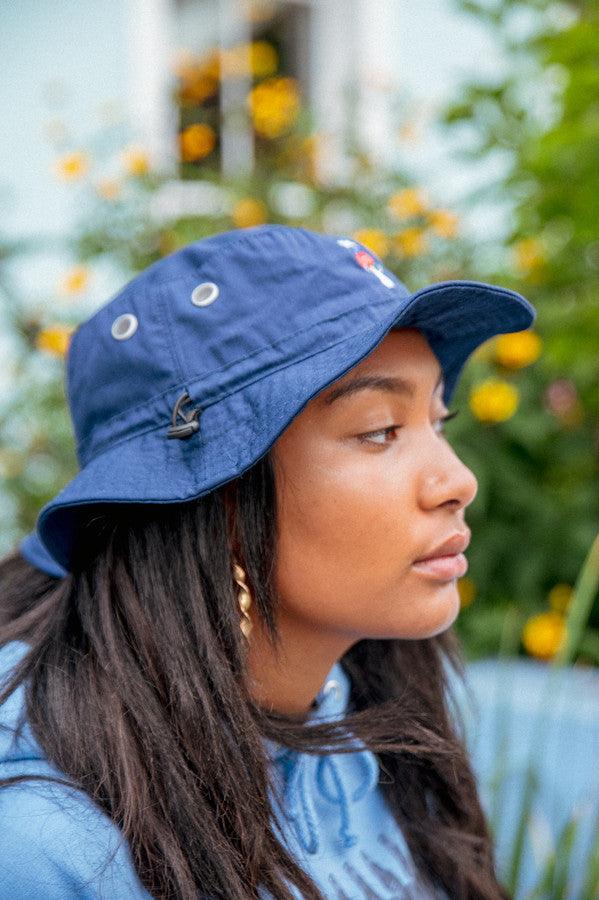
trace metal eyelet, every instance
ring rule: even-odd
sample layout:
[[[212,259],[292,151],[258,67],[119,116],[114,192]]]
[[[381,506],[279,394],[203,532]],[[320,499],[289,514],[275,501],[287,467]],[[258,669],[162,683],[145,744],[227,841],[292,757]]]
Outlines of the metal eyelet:
[[[137,331],[138,325],[138,319],[133,313],[126,313],[117,317],[112,324],[111,331],[111,335],[117,340],[125,340],[129,338]]]
[[[213,282],[204,282],[196,286],[191,293],[191,302],[198,307],[206,306],[215,301],[219,294],[219,288],[217,284]]]

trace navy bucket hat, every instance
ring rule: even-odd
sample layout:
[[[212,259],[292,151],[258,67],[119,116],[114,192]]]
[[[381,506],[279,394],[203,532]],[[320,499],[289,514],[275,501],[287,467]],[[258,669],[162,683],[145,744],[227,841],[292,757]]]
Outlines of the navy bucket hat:
[[[463,366],[475,348],[494,335],[527,329],[537,317],[534,307],[520,294],[505,288],[474,281],[442,281],[412,293],[366,246],[352,239],[284,225],[263,225],[216,234],[188,245],[152,264],[77,328],[72,336],[66,362],[66,388],[81,470],[38,514],[37,531],[46,549],[60,565],[69,570],[77,525],[96,503],[178,503],[195,499],[238,476],[264,455],[309,400],[371,353],[393,326],[421,329],[445,374],[444,403],[449,404]]]
[[[18,549],[24,559],[36,568],[55,578],[62,578],[68,574],[63,567],[58,564],[48,552],[40,540],[36,530],[33,530],[20,541]]]

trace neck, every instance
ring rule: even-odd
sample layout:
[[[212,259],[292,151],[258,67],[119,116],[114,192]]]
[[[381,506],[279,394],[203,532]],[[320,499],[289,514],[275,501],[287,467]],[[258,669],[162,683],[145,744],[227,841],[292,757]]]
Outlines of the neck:
[[[257,623],[251,631],[248,664],[254,699],[263,707],[270,711],[290,716],[303,715],[315,705],[315,699],[332,667],[355,642],[356,638],[345,634],[326,632],[320,626],[317,630],[306,623],[290,620],[283,613],[277,625],[282,639],[277,653],[265,633]]]

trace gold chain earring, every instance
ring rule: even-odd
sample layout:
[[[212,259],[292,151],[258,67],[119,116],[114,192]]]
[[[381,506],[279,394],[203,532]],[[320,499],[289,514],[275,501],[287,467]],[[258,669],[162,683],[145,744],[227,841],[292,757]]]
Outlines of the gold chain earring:
[[[250,618],[249,611],[252,602],[252,598],[246,580],[246,574],[243,568],[235,561],[233,565],[234,578],[236,582],[240,587],[238,594],[238,603],[242,613],[242,619],[240,623],[240,628],[247,640],[249,638],[253,625]]]

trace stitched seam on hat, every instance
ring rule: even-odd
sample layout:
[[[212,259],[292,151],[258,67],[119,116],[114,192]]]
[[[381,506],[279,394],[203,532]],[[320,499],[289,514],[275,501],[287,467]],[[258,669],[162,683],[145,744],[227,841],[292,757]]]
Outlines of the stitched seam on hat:
[[[373,326],[369,327],[342,339],[300,359],[291,361],[272,372],[246,383],[237,389],[219,397],[210,404],[206,408],[229,398],[268,377],[293,365],[304,361],[325,352],[342,343],[350,337],[357,337],[371,330]],[[146,434],[155,432],[166,427],[162,424],[145,428],[132,434],[128,434],[114,441],[108,438],[100,443],[99,447],[89,459],[86,465],[105,452],[120,444],[140,437]],[[218,432],[211,432],[211,438],[219,438],[239,427],[239,422],[237,421]],[[462,332],[462,336],[466,337],[481,331],[478,325],[475,328]],[[161,395],[152,400],[158,399]],[[411,304],[408,304],[407,310]]]
[[[176,345],[169,316],[167,315],[166,308],[164,304],[164,294],[161,286],[157,284],[157,309],[168,334],[171,353],[177,367],[180,379],[183,379],[183,369]]]
[[[265,351],[279,346],[285,343],[289,340],[307,332],[313,329],[320,328],[324,324],[336,321],[365,308],[379,307],[388,304],[388,294],[385,299],[375,304],[371,303],[366,303],[350,311],[346,311],[336,316],[314,323],[306,328],[295,332],[278,341],[273,344],[265,345],[242,358],[244,361]],[[187,384],[197,378],[206,377],[206,374],[199,372],[191,375],[177,384],[150,398],[142,404],[134,404],[123,411],[110,418],[104,424],[103,428],[116,423],[121,419],[125,418],[133,409],[143,409],[173,392],[186,388]],[[208,373],[209,377],[226,371],[239,363],[239,359],[219,369],[215,369]],[[398,316],[405,314],[420,297],[416,296],[411,298],[408,304],[400,311],[398,311]],[[461,331],[461,335],[465,337],[480,331],[480,325],[476,324],[472,329]],[[368,327],[343,338],[338,344],[351,337],[357,336],[376,326],[371,324]],[[78,453],[83,453],[92,439],[89,439],[77,445]],[[495,317],[491,316],[485,319],[485,323],[491,325],[495,318],[499,321],[503,321],[504,315]],[[212,401],[209,405],[213,405],[231,394],[225,394]],[[107,438],[99,443],[101,446],[111,439]],[[471,290],[473,287],[463,286],[460,288],[466,290]],[[141,434],[154,430],[149,428],[144,431],[137,433]],[[328,345],[323,351],[328,349],[335,345]],[[499,291],[494,291],[494,293],[499,294],[501,290]],[[91,458],[96,457],[95,452]]]
[[[362,309],[383,306],[385,301],[377,303],[366,303],[350,311],[346,311],[336,316],[316,322],[309,326],[287,335],[279,341],[272,344],[265,345],[238,359],[218,369],[214,369],[207,373],[200,372],[191,374],[187,378],[157,394],[140,404],[133,404],[110,418],[104,424],[105,426],[117,422],[128,415],[132,409],[142,409],[175,391],[186,387],[187,383],[201,377],[208,377],[225,372],[245,360],[271,349],[278,347],[293,338],[329,323],[334,322]],[[89,443],[88,439],[76,446],[81,450]],[[218,402],[221,397],[212,402]],[[368,327],[373,328],[374,324]],[[354,334],[361,334],[361,331]]]
[[[267,375],[263,375],[251,382],[246,383],[242,386],[216,399],[210,406],[227,399],[268,377],[291,366],[304,361],[325,352],[342,343],[349,338],[344,338],[300,359],[290,362]],[[86,467],[94,459],[122,443],[165,428],[164,423],[145,428],[132,434],[128,434],[113,441],[107,439],[100,444],[100,449],[96,450],[87,462]],[[218,438],[239,427],[239,421],[235,421],[218,432],[211,431],[211,437]],[[370,330],[372,326],[355,333],[349,337],[357,337]]]

